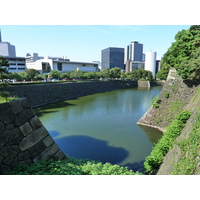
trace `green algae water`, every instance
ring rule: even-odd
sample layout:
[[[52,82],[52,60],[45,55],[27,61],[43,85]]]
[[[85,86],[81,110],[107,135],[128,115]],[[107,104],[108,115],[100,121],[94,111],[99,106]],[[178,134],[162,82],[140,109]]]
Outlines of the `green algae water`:
[[[78,158],[87,158],[100,161],[104,163],[107,162],[114,164],[118,164],[122,166],[126,166],[135,171],[143,171],[143,164],[145,157],[149,155],[154,144],[162,137],[162,133],[158,130],[146,127],[142,128],[136,124],[150,106],[152,99],[160,93],[162,87],[152,87],[151,89],[145,88],[138,88],[118,90],[81,97],[75,99],[48,105],[37,108],[35,111],[43,124],[55,141],[66,155]]]

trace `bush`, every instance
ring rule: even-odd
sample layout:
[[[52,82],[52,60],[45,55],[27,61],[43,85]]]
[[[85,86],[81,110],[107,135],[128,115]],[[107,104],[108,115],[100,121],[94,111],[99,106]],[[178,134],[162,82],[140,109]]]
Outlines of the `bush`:
[[[145,169],[147,173],[151,173],[158,169],[162,162],[164,157],[171,148],[172,148],[177,137],[181,132],[186,123],[189,118],[191,114],[191,112],[184,110],[186,111],[183,111],[177,115],[172,123],[167,127],[167,131],[165,132],[163,136],[153,148],[153,149],[150,155],[146,157],[144,164]]]
[[[22,175],[139,175],[142,174],[138,172],[134,173],[131,169],[129,171],[127,167],[122,167],[118,165],[113,165],[109,163],[104,164],[100,162],[92,160],[86,159],[79,159],[71,157],[67,159],[60,161],[51,160],[45,161],[39,161],[36,163],[29,165],[25,165],[25,164],[17,166],[11,173],[11,174]]]
[[[164,96],[166,99],[169,98],[169,94],[170,93],[166,92],[165,91]]]

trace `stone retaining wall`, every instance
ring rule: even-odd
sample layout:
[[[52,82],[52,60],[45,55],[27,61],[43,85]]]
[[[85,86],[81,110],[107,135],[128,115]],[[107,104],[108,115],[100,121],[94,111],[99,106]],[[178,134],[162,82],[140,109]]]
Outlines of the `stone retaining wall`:
[[[121,81],[115,80],[113,81],[96,81],[86,82],[64,83],[59,83],[43,84],[11,85],[8,89],[8,91],[12,94],[10,95],[16,96],[21,98],[26,97],[30,103],[31,106],[34,107],[47,104],[66,100],[88,95],[110,91],[120,89],[124,89],[131,88],[139,86],[138,85],[137,81]]]
[[[65,154],[61,151],[57,145],[44,127],[36,115],[35,115],[26,99],[21,100],[13,101],[9,103],[0,104],[0,174],[8,174],[13,168],[19,164],[24,163],[33,163],[38,160],[45,159],[47,160],[53,158],[58,159],[62,159],[66,158]]]

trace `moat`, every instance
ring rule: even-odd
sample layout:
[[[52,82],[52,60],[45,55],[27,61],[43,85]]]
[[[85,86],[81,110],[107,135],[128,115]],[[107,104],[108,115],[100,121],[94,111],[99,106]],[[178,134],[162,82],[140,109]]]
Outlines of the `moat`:
[[[158,86],[150,89],[146,88],[141,88],[125,89],[102,93],[81,97],[75,99],[40,107],[34,110],[57,144],[66,155],[81,158],[87,158],[129,167],[130,169],[143,171],[143,164],[145,157],[149,155],[152,149],[154,143],[156,143],[158,139],[162,137],[162,133],[158,130],[146,127],[141,127],[136,124],[150,106],[152,99],[160,93],[162,87]]]

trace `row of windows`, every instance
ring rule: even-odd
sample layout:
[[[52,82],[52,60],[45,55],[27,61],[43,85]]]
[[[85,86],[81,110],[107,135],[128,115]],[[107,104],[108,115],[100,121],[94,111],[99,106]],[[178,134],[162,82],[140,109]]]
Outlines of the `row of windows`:
[[[9,61],[21,61],[25,62],[25,59],[21,59],[11,58],[6,59]]]
[[[10,63],[10,65],[14,65],[25,66],[25,63]]]
[[[9,68],[9,70],[17,70],[17,68]],[[18,70],[25,70],[25,68],[18,68]]]

